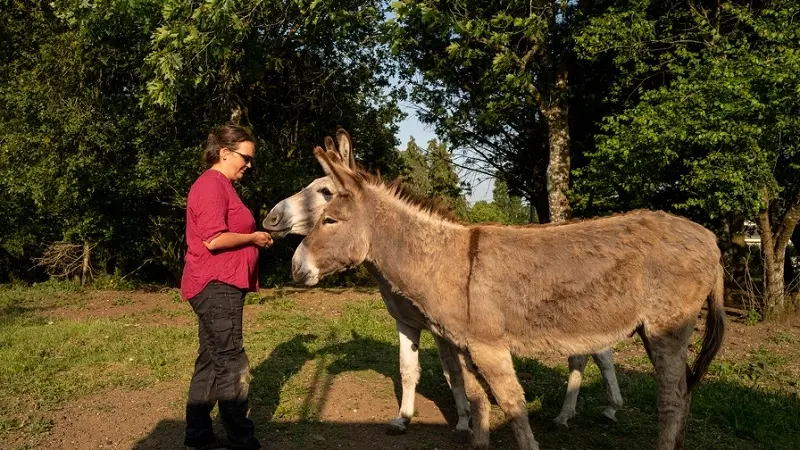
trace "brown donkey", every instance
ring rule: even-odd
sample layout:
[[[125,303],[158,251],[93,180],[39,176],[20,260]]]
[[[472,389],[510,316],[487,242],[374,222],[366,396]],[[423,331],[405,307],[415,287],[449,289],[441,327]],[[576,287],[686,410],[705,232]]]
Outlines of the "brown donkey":
[[[381,294],[388,311],[395,320],[399,336],[399,350],[402,393],[399,414],[389,422],[389,434],[405,433],[413,417],[416,386],[420,376],[420,369],[418,351],[421,330],[430,328],[427,319],[414,304],[400,293],[395,292],[373,265],[366,262],[365,266],[378,283]],[[319,219],[325,206],[332,200],[336,192],[336,187],[329,175],[316,179],[299,192],[277,203],[263,221],[263,226],[275,238],[281,238],[288,234],[307,235]],[[466,396],[457,349],[440,337],[433,334],[435,340],[445,376],[454,396],[459,419],[455,429],[459,440],[469,439],[469,404]],[[576,412],[576,405],[583,374],[588,358],[584,355],[573,355],[568,358],[569,372],[567,391],[560,413],[552,421],[565,427]],[[607,390],[608,402],[602,413],[616,422],[615,412],[622,407],[623,401],[616,377],[611,350],[608,349],[591,355],[599,367]],[[326,149],[338,152],[341,159],[352,170],[357,170],[350,135],[341,127],[336,134],[336,142],[330,137],[325,138]]]
[[[400,434],[406,432],[415,412],[415,400],[416,388],[421,374],[418,349],[422,330],[428,328],[427,319],[413,303],[391,288],[374,266],[366,262],[365,267],[378,283],[382,298],[390,315],[395,319],[399,338],[399,356],[402,393],[400,409],[396,417],[389,421],[388,434]],[[263,221],[263,226],[276,239],[290,234],[307,235],[321,216],[324,208],[336,193],[336,187],[329,176],[316,179],[301,191],[275,205]],[[471,431],[469,427],[470,417],[470,406],[466,395],[457,348],[439,336],[434,335],[444,375],[453,393],[457,411],[456,437],[458,441],[469,442]],[[344,129],[337,131],[336,144],[330,136],[325,139],[325,146],[332,151],[337,151],[350,168],[356,169],[350,136]],[[570,410],[574,416],[574,401]]]
[[[658,385],[659,432],[657,450],[682,449],[691,390],[700,380],[721,345],[724,326],[722,266],[715,236],[697,223],[661,212],[643,211],[562,225],[534,227],[466,226],[446,220],[425,204],[414,204],[401,195],[398,188],[366,173],[354,172],[340,162],[338,154],[317,148],[314,154],[337,185],[337,195],[324,209],[322,217],[293,256],[293,279],[310,286],[322,277],[367,261],[374,265],[391,285],[417,305],[430,322],[432,331],[464,350],[459,357],[470,370],[465,373],[465,385],[474,417],[473,448],[488,448],[488,399],[474,374],[480,373],[510,421],[520,449],[539,449],[528,423],[524,394],[514,372],[511,353],[532,357],[544,349],[555,349],[570,354],[585,354],[605,349],[638,330],[653,362]],[[687,366],[687,347],[702,305],[708,305],[704,342],[692,369]]]

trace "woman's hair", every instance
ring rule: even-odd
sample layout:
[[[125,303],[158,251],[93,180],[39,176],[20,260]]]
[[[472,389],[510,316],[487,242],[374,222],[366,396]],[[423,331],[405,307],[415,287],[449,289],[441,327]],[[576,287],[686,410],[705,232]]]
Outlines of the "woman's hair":
[[[220,158],[220,149],[225,148],[236,150],[241,142],[255,142],[253,135],[246,129],[237,125],[225,125],[216,129],[209,135],[207,144],[203,154],[203,159],[206,164],[210,166],[218,162]]]

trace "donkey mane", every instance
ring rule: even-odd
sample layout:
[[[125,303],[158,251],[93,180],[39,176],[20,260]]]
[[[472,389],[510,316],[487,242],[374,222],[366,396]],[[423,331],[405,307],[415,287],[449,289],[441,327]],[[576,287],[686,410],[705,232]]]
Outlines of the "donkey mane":
[[[457,224],[469,227],[479,227],[534,228],[548,228],[583,222],[588,222],[610,217],[651,213],[643,209],[615,213],[604,217],[580,218],[572,218],[566,221],[555,223],[534,223],[518,225],[509,225],[498,222],[493,222],[473,224],[464,222],[446,204],[440,196],[429,197],[418,193],[405,183],[402,177],[398,177],[388,182],[383,179],[379,170],[372,174],[363,166],[354,161],[355,167],[350,167],[358,178],[368,185],[386,190],[393,197],[423,213],[425,213],[449,223]]]
[[[442,201],[440,197],[428,197],[421,195],[416,192],[408,185],[404,183],[402,177],[398,177],[391,181],[387,182],[383,180],[379,172],[372,174],[368,172],[361,167],[357,167],[356,173],[366,184],[386,190],[389,193],[395,198],[410,206],[422,212],[451,223],[464,224],[451,209]]]
[[[479,227],[532,228],[549,228],[578,223],[595,221],[611,217],[653,213],[644,209],[638,209],[627,212],[618,212],[606,216],[586,218],[572,218],[566,221],[555,223],[533,223],[518,225],[509,225],[498,222],[476,223],[467,223],[460,219],[444,202],[440,196],[427,197],[414,191],[412,187],[404,183],[402,176],[388,182],[383,179],[379,171],[373,174],[360,164],[356,164],[354,172],[362,181],[371,186],[386,190],[391,195],[395,198],[423,213],[429,214],[444,221],[469,227]]]
[[[328,152],[337,153],[339,161],[349,168],[364,183],[384,190],[393,197],[410,206],[422,212],[450,223],[462,224],[461,220],[456,216],[440,198],[430,198],[416,193],[409,186],[404,184],[402,178],[398,177],[391,181],[385,183],[378,170],[374,175],[361,165],[356,162],[351,151],[346,158],[350,161],[342,161],[342,156],[338,141],[341,135],[345,136],[348,143],[352,145],[349,133],[340,126],[337,131],[337,141],[328,135],[325,140],[325,145]],[[324,152],[321,147],[317,147],[320,151]]]

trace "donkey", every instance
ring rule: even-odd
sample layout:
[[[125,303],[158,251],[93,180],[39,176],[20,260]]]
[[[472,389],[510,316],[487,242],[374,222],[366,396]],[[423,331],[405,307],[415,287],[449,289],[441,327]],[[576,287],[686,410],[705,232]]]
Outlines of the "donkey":
[[[638,331],[654,366],[658,387],[659,432],[656,446],[658,450],[683,449],[691,392],[720,348],[724,329],[723,272],[715,235],[697,223],[662,212],[642,211],[579,222],[539,227],[467,226],[447,220],[428,205],[411,201],[396,184],[388,184],[365,172],[350,170],[335,152],[315,148],[315,155],[336,186],[336,195],[324,209],[321,218],[296,250],[291,263],[294,281],[310,286],[316,284],[320,278],[367,261],[378,269],[387,282],[415,304],[427,318],[432,331],[457,346],[464,371],[465,387],[474,417],[472,447],[482,449],[489,447],[489,400],[476,375],[481,375],[511,423],[519,449],[539,449],[528,422],[524,393],[515,375],[511,353],[529,357],[549,348],[572,354],[584,354],[602,350]],[[687,365],[688,343],[704,303],[708,308],[703,344],[692,368]]]
[[[390,421],[388,430],[391,435],[406,432],[414,410],[415,390],[419,379],[420,369],[417,350],[422,329],[429,329],[429,324],[417,307],[399,293],[394,293],[374,266],[367,262],[366,267],[378,282],[382,297],[390,314],[396,321],[400,344],[400,363],[401,383],[403,391],[399,415]],[[336,187],[329,176],[316,179],[299,192],[275,205],[263,221],[263,226],[274,238],[281,238],[288,234],[307,235],[320,217],[325,206],[335,195]],[[457,355],[449,343],[434,335],[445,375],[455,398],[459,419],[456,430],[460,440],[468,439],[469,427],[469,406],[464,390]],[[566,427],[569,419],[576,415],[576,404],[584,370],[587,363],[587,355],[573,355],[568,358],[569,374],[567,392],[560,412],[553,422]],[[623,402],[614,370],[612,352],[608,349],[591,355],[601,371],[607,390],[609,404],[602,413],[611,420],[616,421],[616,411],[622,407]],[[338,151],[341,159],[352,170],[358,170],[354,159],[350,135],[343,129],[338,129],[336,136],[336,149],[332,138],[326,137],[326,148],[332,151]]]
[[[400,343],[400,370],[402,390],[401,405],[397,416],[389,421],[387,433],[393,435],[406,433],[414,413],[415,393],[420,376],[420,368],[418,351],[421,330],[428,328],[427,320],[417,307],[390,286],[374,265],[367,262],[365,266],[378,284],[381,295],[389,313],[395,319]],[[319,219],[325,206],[336,194],[336,187],[329,176],[315,180],[299,192],[277,204],[263,221],[263,227],[275,238],[282,238],[289,234],[307,235]],[[465,443],[470,439],[470,406],[465,392],[461,366],[457,355],[459,351],[440,336],[433,334],[445,377],[454,396],[458,417],[456,428],[456,440]],[[330,136],[326,136],[325,145],[331,151],[336,151],[337,144],[340,158],[356,171],[350,136],[344,129],[338,129],[336,137],[336,145]]]

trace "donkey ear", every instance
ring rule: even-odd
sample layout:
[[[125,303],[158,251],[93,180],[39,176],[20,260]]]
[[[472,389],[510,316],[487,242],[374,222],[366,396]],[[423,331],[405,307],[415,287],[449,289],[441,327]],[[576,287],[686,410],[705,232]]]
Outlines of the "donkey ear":
[[[341,155],[336,151],[331,151],[330,150],[326,151],[327,155],[334,164],[341,165],[346,167],[345,163],[344,163]]]
[[[351,170],[355,170],[356,168],[354,156],[352,149],[352,142],[349,133],[343,128],[339,128],[337,131],[336,138],[338,145],[339,152],[344,162]]]
[[[330,152],[334,152],[337,150],[336,149],[333,138],[329,137],[331,136],[326,136],[324,140],[326,150]]]
[[[326,175],[331,176],[331,164],[330,160],[326,156],[326,152],[319,146],[314,147],[314,154],[317,160],[322,167]]]
[[[314,149],[315,156],[322,166],[326,173],[330,176],[339,192],[355,192],[360,190],[361,186],[359,181],[356,177],[355,173],[344,165],[338,153],[333,151],[324,151],[319,146]]]

